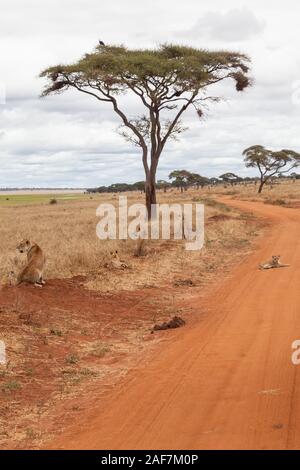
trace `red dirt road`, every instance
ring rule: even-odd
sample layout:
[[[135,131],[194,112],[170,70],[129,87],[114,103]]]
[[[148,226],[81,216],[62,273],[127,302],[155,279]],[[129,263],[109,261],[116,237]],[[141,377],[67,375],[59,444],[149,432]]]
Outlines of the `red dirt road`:
[[[210,313],[202,321],[170,334],[173,341],[162,344],[152,362],[131,372],[125,382],[114,390],[108,399],[99,405],[99,409],[91,409],[89,416],[85,415],[69,430],[46,447],[51,448],[82,449],[300,449],[300,368],[291,363],[292,341],[300,338],[300,292],[299,285],[300,263],[300,214],[298,210],[256,203],[225,200],[228,204],[270,219],[271,225],[266,236],[260,240],[258,248],[246,261],[234,270],[230,279],[220,283],[220,287],[204,301]],[[292,264],[289,268],[261,271],[256,268],[258,264],[269,259],[272,254],[281,254],[283,262]]]

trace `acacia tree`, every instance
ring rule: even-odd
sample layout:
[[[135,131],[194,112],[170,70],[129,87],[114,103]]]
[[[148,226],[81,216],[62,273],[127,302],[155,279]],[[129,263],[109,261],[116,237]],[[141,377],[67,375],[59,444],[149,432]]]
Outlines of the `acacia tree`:
[[[185,130],[181,123],[182,114],[192,105],[201,119],[204,105],[211,101],[217,101],[221,98],[206,95],[207,89],[212,85],[227,79],[233,79],[239,92],[250,86],[249,71],[249,59],[246,55],[234,52],[220,51],[210,51],[175,45],[162,45],[156,49],[148,49],[131,50],[121,46],[106,46],[100,45],[91,53],[87,54],[77,62],[69,65],[56,65],[41,72],[40,76],[49,80],[41,96],[59,93],[71,88],[91,96],[101,102],[110,103],[121,120],[122,126],[121,133],[128,140],[141,148],[142,160],[145,172],[145,187],[147,210],[150,218],[151,204],[156,203],[155,181],[159,159],[169,139],[175,138]],[[141,103],[143,110],[138,117],[130,117],[125,110],[120,96],[130,91]]]
[[[235,183],[236,183],[241,180],[240,179],[237,175],[231,172],[227,172],[219,176],[219,180],[220,178],[223,182],[232,184]]]
[[[169,179],[172,180],[172,184],[177,187],[180,187],[181,192],[183,192],[188,183],[188,179],[191,174],[189,171],[185,170],[173,170],[169,175]]]
[[[258,191],[259,195],[261,193],[264,186],[273,176],[279,175],[279,176],[289,172],[300,165],[300,154],[292,150],[288,150],[284,149],[279,151],[272,151],[260,145],[256,145],[244,150],[243,155],[245,155],[245,159],[244,159],[246,167],[257,167],[260,173],[260,183]]]
[[[208,184],[208,178],[204,177],[199,174],[195,173],[189,173],[187,180],[188,185],[192,186],[196,186],[196,187],[198,190],[200,186],[202,187],[206,184]]]

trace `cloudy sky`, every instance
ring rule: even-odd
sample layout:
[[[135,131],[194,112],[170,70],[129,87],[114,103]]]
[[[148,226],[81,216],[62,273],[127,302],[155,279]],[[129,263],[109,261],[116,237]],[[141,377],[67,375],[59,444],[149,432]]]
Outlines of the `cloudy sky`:
[[[200,121],[191,110],[183,120],[189,129],[178,142],[169,144],[161,158],[158,174],[159,179],[166,178],[171,170],[184,168],[208,176],[217,176],[226,171],[233,171],[245,176],[250,172],[244,168],[241,154],[245,147],[258,143],[273,148],[292,148],[300,152],[299,130],[300,126],[300,76],[299,19],[300,7],[298,1],[258,0],[185,0],[179,3],[172,0],[138,0],[105,2],[97,0],[2,0],[0,22],[0,187],[30,186],[41,187],[88,187],[122,181],[132,182],[143,179],[143,171],[139,151],[122,140],[116,132],[119,122],[107,103],[99,103],[91,98],[72,92],[40,100],[39,95],[44,84],[37,74],[47,66],[75,60],[94,48],[100,37],[107,43],[122,44],[132,47],[152,47],[168,41],[203,48],[233,50],[248,53],[253,60],[252,72],[255,82],[253,88],[243,93],[237,93],[231,83],[224,84],[221,91],[226,100],[212,107],[207,113],[204,121]],[[138,114],[139,110],[128,101],[131,116]]]

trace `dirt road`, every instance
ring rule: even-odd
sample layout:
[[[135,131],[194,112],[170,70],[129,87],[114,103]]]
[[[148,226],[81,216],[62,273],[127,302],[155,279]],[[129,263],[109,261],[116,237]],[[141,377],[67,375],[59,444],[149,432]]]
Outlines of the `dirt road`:
[[[220,283],[220,287],[206,299],[205,304],[210,314],[193,326],[182,328],[179,332],[171,333],[173,341],[163,344],[150,365],[132,371],[123,385],[117,388],[106,402],[99,404],[99,409],[92,409],[89,416],[84,416],[69,431],[46,447],[55,448],[108,449],[293,449],[300,448],[300,368],[291,363],[292,341],[300,338],[300,292],[299,285],[300,263],[300,214],[298,210],[257,203],[230,201],[231,205],[268,218],[272,224],[265,237],[259,241],[258,248],[244,263],[236,268],[229,279]],[[284,262],[290,263],[291,267],[277,270],[259,271],[256,266],[273,254],[281,254]]]

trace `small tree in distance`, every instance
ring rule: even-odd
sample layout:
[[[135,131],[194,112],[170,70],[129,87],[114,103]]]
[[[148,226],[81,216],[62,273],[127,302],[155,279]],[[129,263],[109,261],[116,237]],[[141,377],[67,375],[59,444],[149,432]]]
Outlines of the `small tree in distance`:
[[[209,179],[200,175],[199,174],[190,172],[186,170],[173,170],[169,175],[169,179],[173,180],[172,185],[176,187],[180,187],[182,193],[184,189],[185,189],[190,186],[196,186],[198,190],[200,186],[203,186],[209,183]]]
[[[192,174],[186,170],[173,170],[169,175],[169,179],[172,180],[173,180],[172,183],[175,187],[180,187],[182,193],[184,190],[184,189],[187,185],[189,176]]]
[[[258,191],[259,195],[261,193],[264,186],[273,176],[280,175],[290,172],[294,168],[298,167],[300,164],[300,154],[292,150],[288,150],[284,149],[279,151],[272,151],[260,145],[256,145],[245,149],[243,153],[246,167],[251,168],[257,167],[260,173],[260,183]]]
[[[199,174],[195,173],[190,173],[187,179],[188,185],[195,186],[198,190],[200,186],[202,187],[207,184],[208,184],[209,180],[208,178],[204,177]]]
[[[239,177],[235,174],[231,172],[227,172],[219,176],[219,180],[220,178],[223,182],[231,184],[236,183],[240,181],[240,177]]]
[[[233,79],[238,91],[242,91],[249,86],[251,82],[248,76],[249,68],[249,58],[243,54],[225,51],[210,51],[170,44],[172,45],[163,45],[156,49],[128,49],[123,46],[109,46],[99,45],[94,52],[87,54],[77,62],[70,65],[58,65],[45,69],[39,76],[49,79],[42,96],[59,93],[71,88],[92,97],[100,102],[109,103],[122,122],[121,133],[127,140],[140,147],[145,174],[145,188],[148,217],[151,218],[151,204],[156,203],[156,173],[159,159],[169,139],[177,137],[185,130],[181,123],[182,114],[193,105],[199,117],[203,117],[203,105],[212,101],[217,101],[221,98],[207,95],[207,89],[213,85],[226,79]],[[128,92],[134,94],[142,105],[142,111],[138,117],[130,117],[123,108],[120,96]]]

